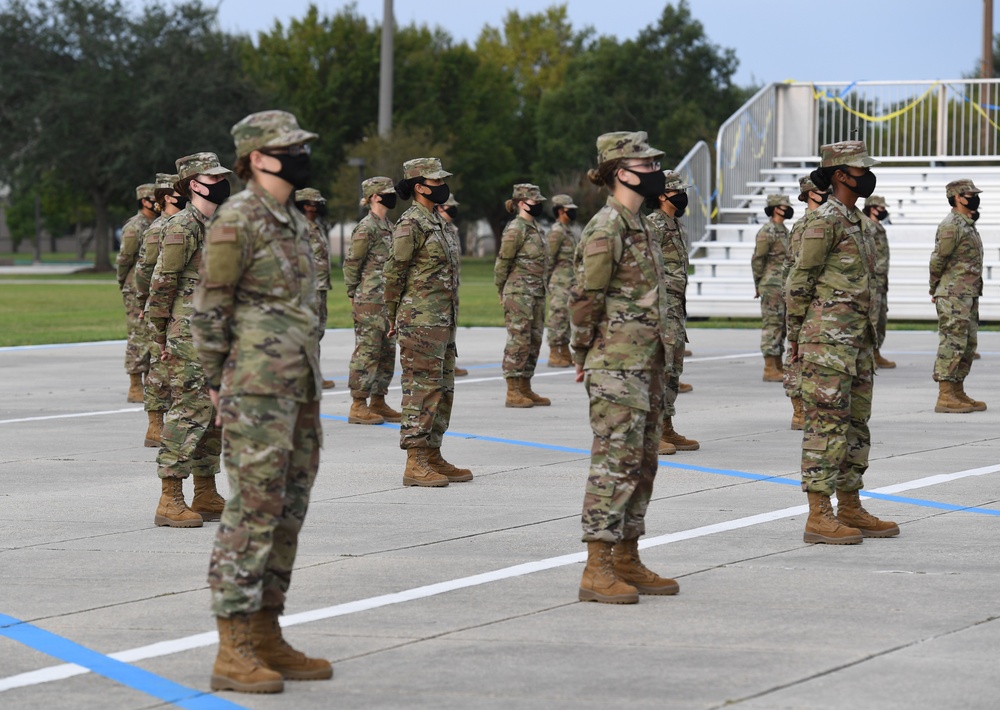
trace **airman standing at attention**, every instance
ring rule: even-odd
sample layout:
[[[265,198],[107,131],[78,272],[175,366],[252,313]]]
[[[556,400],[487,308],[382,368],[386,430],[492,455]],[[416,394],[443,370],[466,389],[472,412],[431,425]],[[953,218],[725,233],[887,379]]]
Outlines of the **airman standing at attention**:
[[[802,488],[808,494],[809,512],[803,538],[808,543],[857,544],[867,537],[888,537],[900,534],[897,524],[876,518],[862,507],[859,494],[868,465],[871,441],[868,424],[871,414],[873,377],[873,351],[878,311],[875,271],[876,253],[873,227],[856,206],[857,200],[872,195],[877,181],[870,168],[879,163],[869,156],[863,141],[847,141],[821,146],[821,166],[810,174],[819,191],[831,190],[829,200],[814,211],[803,232],[800,250],[787,279],[788,336],[793,360],[802,360],[801,385],[804,404],[804,425],[802,445]],[[836,492],[839,507],[834,517],[830,498]]]
[[[572,228],[577,216],[578,208],[570,195],[560,194],[552,197],[553,224],[548,233],[548,260],[550,271],[547,287],[548,295],[548,315],[546,324],[550,353],[547,365],[556,368],[573,367],[572,356],[569,350],[570,326],[569,307],[570,291],[574,282],[573,260],[578,238]]]
[[[454,193],[450,193],[447,201],[443,204],[435,206],[437,212],[445,222],[446,230],[446,236],[457,245],[460,252],[462,242],[456,222],[458,214],[458,208],[460,204],[455,197]],[[454,368],[455,377],[461,377],[466,376],[470,373],[467,369],[460,367],[456,364]]]
[[[391,179],[387,177],[371,177],[362,182],[362,205],[370,211],[358,224],[352,234],[351,247],[343,267],[345,284],[352,307],[356,344],[351,358],[349,383],[352,399],[348,423],[370,425],[401,421],[401,413],[391,408],[385,401],[396,361],[396,338],[388,335],[390,329],[384,297],[383,269],[391,253],[393,225],[387,213],[396,206],[397,196]]]
[[[450,191],[444,179],[450,176],[437,158],[416,158],[403,163],[403,177],[395,186],[396,193],[403,199],[413,199],[413,205],[401,216],[394,229],[392,254],[384,269],[385,297],[391,337],[398,331],[403,397],[400,447],[408,452],[403,480],[404,486],[443,487],[451,482],[470,481],[473,477],[471,471],[453,466],[440,455],[443,437],[449,426],[454,397],[454,365],[457,354],[456,337],[460,259],[459,245],[446,234],[445,223],[436,212],[435,206],[446,202]]]
[[[542,204],[546,199],[537,186],[525,183],[514,185],[512,198],[505,205],[507,211],[516,215],[504,229],[494,269],[494,282],[499,292],[507,333],[503,362],[503,372],[508,384],[505,406],[519,408],[550,405],[551,401],[532,391],[531,382],[537,363],[543,335],[545,311],[545,285],[547,274],[547,255],[545,241],[536,221],[542,210]]]
[[[887,323],[888,303],[887,299],[889,266],[890,256],[888,239],[883,222],[889,216],[884,197],[875,194],[865,200],[863,212],[872,222],[875,226],[877,258],[876,263],[876,279],[880,302],[879,317],[877,327],[874,360],[877,369],[891,369],[896,367],[896,363],[881,356],[880,349],[885,340]]]
[[[216,490],[215,477],[220,471],[221,438],[204,371],[193,342],[190,322],[204,244],[205,224],[230,193],[230,184],[226,178],[232,172],[221,166],[215,153],[202,152],[177,159],[178,180],[175,186],[177,193],[191,200],[185,208],[167,222],[160,240],[160,253],[151,280],[146,319],[154,339],[162,350],[170,383],[171,403],[165,418],[157,461],[162,492],[154,518],[155,525],[173,527],[201,527],[203,521],[219,521],[225,502]],[[182,488],[183,479],[193,476],[195,493],[190,509],[185,503]]]
[[[796,221],[789,235],[789,244],[783,267],[782,281],[787,282],[788,275],[801,247],[802,234],[812,213],[828,199],[827,192],[819,190],[812,181],[811,177],[806,176],[799,179],[800,192],[797,199],[806,205],[804,215]],[[793,414],[790,427],[793,430],[802,430],[804,425],[803,405],[800,380],[801,362],[792,360],[790,348],[786,354],[783,371],[783,384],[786,394],[790,398],[793,408]]]
[[[327,326],[328,310],[327,297],[331,287],[329,241],[317,219],[325,209],[326,200],[319,191],[313,188],[306,188],[295,192],[295,203],[297,208],[305,214],[308,222],[310,240],[312,245],[316,268],[317,284],[317,309],[319,320],[319,341],[323,339]],[[322,389],[334,389],[336,383],[332,380],[322,379]]]
[[[981,192],[969,178],[950,182],[946,187],[946,195],[952,210],[939,225],[930,262],[930,294],[938,312],[939,342],[934,369],[934,378],[939,384],[939,395],[934,410],[939,413],[964,413],[987,410],[987,405],[968,396],[964,389],[964,382],[970,372],[978,341],[979,298],[982,294],[983,246],[972,216],[979,211]]]
[[[589,554],[577,597],[583,602],[638,603],[638,594],[671,595],[680,589],[675,580],[658,576],[643,565],[638,552],[638,540],[645,532],[645,517],[658,467],[657,448],[662,432],[667,352],[673,353],[675,330],[670,323],[660,240],[640,211],[644,199],[654,199],[665,192],[665,177],[658,164],[663,152],[648,146],[646,132],[614,132],[597,138],[598,169],[588,171],[588,179],[610,191],[606,204],[585,227],[574,257],[576,276],[571,303],[571,341],[578,382],[584,381],[590,401],[590,421],[594,437],[581,523]]]
[[[142,308],[136,297],[135,274],[136,257],[142,245],[142,236],[156,217],[154,194],[155,186],[150,183],[138,186],[135,191],[139,211],[126,222],[122,229],[121,246],[116,260],[118,285],[122,295],[126,314],[127,336],[125,368],[131,380],[126,400],[131,403],[143,402],[143,375],[149,371],[149,351],[148,342],[141,316]]]
[[[677,172],[665,171],[665,191],[655,198],[646,200],[646,206],[651,210],[648,219],[659,239],[661,248],[667,296],[669,325],[673,330],[673,348],[666,353],[667,361],[664,407],[664,424],[658,451],[660,455],[674,454],[677,450],[692,451],[700,448],[699,442],[685,437],[674,430],[671,420],[676,413],[675,404],[680,388],[680,376],[683,371],[686,337],[686,291],[688,280],[688,256],[686,239],[679,219],[688,207],[687,185]]]
[[[279,623],[292,577],[298,542],[319,464],[322,435],[320,408],[322,381],[319,365],[318,319],[315,259],[306,218],[294,207],[294,191],[304,189],[310,178],[310,143],[318,135],[302,130],[292,113],[265,110],[245,117],[232,128],[237,158],[235,171],[248,186],[223,205],[209,225],[192,323],[197,347],[223,432],[225,462],[232,492],[216,535],[208,572],[212,612],[218,622],[219,646],[211,677],[211,689],[261,693],[281,692],[284,679],[317,680],[332,678],[333,668],[327,660],[308,657],[286,642]]]
[[[788,250],[788,230],[783,221],[792,218],[794,211],[786,195],[768,195],[765,210],[769,220],[757,233],[752,265],[755,288],[755,298],[759,298],[762,318],[761,349],[765,362],[763,377],[764,382],[783,382],[782,358],[785,335],[785,322],[784,283],[782,277],[785,256]]]

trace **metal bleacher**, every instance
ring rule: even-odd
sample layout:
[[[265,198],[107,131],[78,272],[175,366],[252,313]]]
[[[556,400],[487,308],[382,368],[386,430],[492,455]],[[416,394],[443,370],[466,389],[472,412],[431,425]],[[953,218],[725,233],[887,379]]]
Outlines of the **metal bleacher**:
[[[878,182],[876,194],[885,197],[890,216],[886,227],[890,245],[889,318],[903,320],[933,320],[937,316],[928,292],[928,265],[937,226],[950,209],[945,196],[945,184],[960,177],[972,179],[983,192],[978,228],[984,243],[984,294],[980,302],[981,320],[1000,320],[1000,157],[997,153],[999,82],[987,80],[948,82],[859,82],[837,92],[837,85],[785,84],[766,86],[721,128],[717,142],[713,219],[697,225],[689,223],[691,266],[687,299],[689,317],[759,317],[750,264],[757,231],[767,219],[763,211],[768,194],[788,194],[797,213],[789,226],[803,214],[804,204],[797,202],[798,179],[816,167],[819,144],[857,136],[865,140],[872,155],[884,162],[875,171]],[[690,199],[695,211],[707,212],[707,185],[695,186],[700,199]],[[907,115],[923,108],[920,119],[907,124]],[[892,113],[890,126],[879,118]],[[957,104],[951,93],[966,98]],[[870,113],[883,108],[878,117]]]

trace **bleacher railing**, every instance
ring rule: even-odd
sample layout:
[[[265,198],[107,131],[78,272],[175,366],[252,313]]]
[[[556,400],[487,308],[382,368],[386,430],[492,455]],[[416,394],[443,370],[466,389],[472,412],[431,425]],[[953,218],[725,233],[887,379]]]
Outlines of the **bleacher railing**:
[[[700,140],[680,162],[675,169],[691,187],[687,191],[689,202],[688,208],[681,220],[685,230],[688,243],[702,239],[707,229],[707,225],[711,223],[714,197],[714,184],[712,180],[712,162],[710,146],[705,142]]]
[[[759,179],[761,169],[772,166],[777,146],[776,135],[776,84],[770,84],[759,91],[750,99],[720,127],[716,141],[717,181],[717,204],[720,209],[737,207],[734,195],[745,192],[747,182]]]

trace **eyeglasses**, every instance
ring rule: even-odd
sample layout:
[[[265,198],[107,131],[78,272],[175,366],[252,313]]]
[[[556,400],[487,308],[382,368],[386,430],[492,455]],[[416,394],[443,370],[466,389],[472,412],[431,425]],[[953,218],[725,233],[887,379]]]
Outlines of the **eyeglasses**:
[[[264,154],[273,156],[280,155],[288,155],[292,157],[297,157],[301,155],[311,155],[311,144],[301,144],[299,145],[295,145],[282,149],[274,149],[262,151]]]
[[[640,168],[645,167],[649,168],[649,172],[653,172],[661,170],[661,165],[659,161],[652,161],[650,162],[646,162],[621,166],[625,169],[631,170],[635,168]]]

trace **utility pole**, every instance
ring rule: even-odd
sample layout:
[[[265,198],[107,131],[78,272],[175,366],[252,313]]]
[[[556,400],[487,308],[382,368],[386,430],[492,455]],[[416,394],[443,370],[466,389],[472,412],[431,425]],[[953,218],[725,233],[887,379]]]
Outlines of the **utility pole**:
[[[993,74],[993,0],[984,0],[983,5],[983,24],[982,47],[981,79],[987,79],[992,78]]]
[[[394,29],[393,0],[383,0],[383,11],[381,45],[379,96],[378,123],[378,133],[381,138],[388,138],[392,131],[393,93]]]

